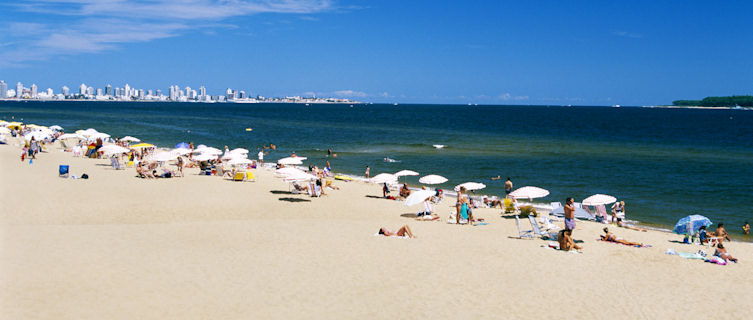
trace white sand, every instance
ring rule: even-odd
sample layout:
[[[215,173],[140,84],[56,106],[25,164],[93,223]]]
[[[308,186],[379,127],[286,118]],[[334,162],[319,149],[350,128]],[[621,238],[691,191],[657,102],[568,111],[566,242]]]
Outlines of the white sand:
[[[20,150],[12,145],[0,145],[0,235],[0,318],[5,319],[171,319],[344,318],[619,318],[749,318],[747,308],[753,299],[753,246],[747,243],[728,243],[727,248],[742,262],[723,266],[663,254],[667,248],[683,251],[711,250],[707,247],[672,243],[682,237],[660,232],[640,232],[610,227],[620,237],[651,244],[653,248],[636,248],[596,241],[603,225],[581,222],[573,235],[584,242],[583,254],[572,254],[541,247],[545,240],[518,240],[514,220],[500,218],[499,210],[479,209],[475,214],[488,220],[487,226],[460,226],[445,224],[449,202],[436,208],[443,222],[418,222],[400,215],[417,211],[420,207],[406,208],[399,202],[367,197],[381,195],[381,187],[358,182],[336,184],[342,188],[322,198],[285,194],[289,187],[266,170],[256,170],[258,182],[233,182],[214,177],[198,176],[195,169],[187,169],[187,177],[153,181],[136,178],[134,169],[112,171],[107,160],[77,159],[53,146],[30,165],[19,160]],[[405,239],[374,237],[380,226],[394,229],[408,223],[419,238]],[[89,180],[60,179],[57,175],[58,164],[70,164],[72,174],[89,173]],[[679,218],[682,213],[666,212]]]

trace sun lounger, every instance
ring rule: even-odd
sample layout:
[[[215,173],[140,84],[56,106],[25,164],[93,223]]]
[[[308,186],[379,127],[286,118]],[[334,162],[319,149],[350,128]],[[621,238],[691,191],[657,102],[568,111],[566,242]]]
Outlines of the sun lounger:
[[[515,215],[516,224],[519,232],[519,238],[534,238],[533,230],[523,230],[521,224],[520,220],[518,215]]]
[[[549,235],[545,233],[543,233],[539,227],[538,223],[532,215],[529,215],[528,218],[530,223],[533,228],[533,233],[541,237],[548,237]]]

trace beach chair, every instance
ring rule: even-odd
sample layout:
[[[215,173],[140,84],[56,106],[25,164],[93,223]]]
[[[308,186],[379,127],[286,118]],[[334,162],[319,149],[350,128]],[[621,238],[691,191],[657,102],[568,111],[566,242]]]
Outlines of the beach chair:
[[[515,213],[516,209],[512,200],[513,199],[507,198],[506,197],[503,201],[503,202],[505,209],[505,213]]]
[[[69,165],[60,165],[59,168],[59,177],[63,177],[67,178],[69,175]]]
[[[235,172],[234,176],[233,177],[233,181],[244,181],[246,176],[245,172]]]
[[[515,215],[516,224],[519,232],[519,238],[524,239],[522,238],[527,238],[531,239],[534,238],[533,230],[523,230],[521,224],[520,220],[518,215]]]
[[[314,184],[314,196],[316,197],[320,197],[321,195],[321,187],[318,185]]]
[[[561,202],[551,202],[552,211],[553,211],[558,208],[562,207],[562,206]]]
[[[246,181],[251,181],[255,182],[256,180],[254,175],[253,172],[249,171],[247,171],[246,174]]]
[[[539,227],[538,223],[532,215],[529,215],[528,218],[531,225],[533,229],[533,232],[534,234],[539,236],[540,237],[548,237],[549,235],[545,233],[543,233]]]
[[[115,169],[117,170],[124,169],[122,165],[120,163],[118,158],[116,157],[111,157],[111,166]]]

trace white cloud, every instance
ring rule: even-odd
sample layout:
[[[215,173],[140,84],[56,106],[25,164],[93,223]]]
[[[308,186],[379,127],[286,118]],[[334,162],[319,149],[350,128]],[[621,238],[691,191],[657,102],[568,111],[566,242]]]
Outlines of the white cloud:
[[[227,18],[265,13],[309,14],[330,10],[335,8],[330,0],[137,0],[133,1],[117,0],[26,0],[19,3],[4,5],[4,22],[0,22],[0,34],[4,34],[5,45],[0,53],[0,67],[16,66],[31,61],[45,60],[53,56],[83,53],[95,53],[116,48],[120,44],[146,42],[180,35],[189,30],[198,30],[210,34],[216,29],[234,29],[238,26],[221,22]],[[30,15],[39,22],[12,21],[12,15],[7,14],[12,10]]]
[[[523,100],[528,100],[529,98],[529,96],[514,96],[509,93],[504,93],[497,96],[497,98],[498,100],[502,100],[507,101],[514,100],[518,101]]]
[[[338,91],[335,91],[334,94],[338,96],[345,97],[360,97],[362,98],[367,96],[368,95],[364,92],[351,90],[342,90]]]

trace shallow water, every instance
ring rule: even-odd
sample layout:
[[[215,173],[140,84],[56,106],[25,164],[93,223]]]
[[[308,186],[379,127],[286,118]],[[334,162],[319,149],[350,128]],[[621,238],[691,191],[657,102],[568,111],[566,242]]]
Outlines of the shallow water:
[[[468,181],[482,182],[488,186],[482,193],[502,195],[505,176],[511,177],[516,187],[535,185],[551,190],[551,194],[540,202],[561,201],[570,195],[578,201],[594,193],[606,193],[626,201],[629,218],[649,225],[671,228],[680,217],[695,213],[708,216],[714,223],[725,222],[728,230],[739,235],[743,221],[753,219],[749,204],[753,173],[753,112],[741,110],[712,110],[588,107],[406,105],[353,105],[236,104],[58,102],[0,102],[0,119],[9,120],[13,116],[26,122],[47,125],[58,124],[70,131],[92,127],[115,136],[131,135],[161,146],[173,146],[182,140],[221,148],[225,145],[250,149],[253,157],[258,146],[273,143],[279,148],[265,159],[272,160],[289,155],[293,150],[321,167],[329,159],[335,172],[363,175],[366,164],[371,167],[371,174],[409,169],[425,174],[440,174],[450,179],[444,189]],[[338,158],[326,157],[328,148],[332,148]],[[419,177],[407,177],[407,182],[415,184]],[[383,162],[385,157],[399,160],[393,163]],[[499,175],[504,179],[495,182],[489,178]],[[433,144],[447,145],[442,149],[433,148]]]

